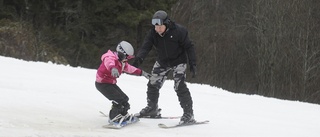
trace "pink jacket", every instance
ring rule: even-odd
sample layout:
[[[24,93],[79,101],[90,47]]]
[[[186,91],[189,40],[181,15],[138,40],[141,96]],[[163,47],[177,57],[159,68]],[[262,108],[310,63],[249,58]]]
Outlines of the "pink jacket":
[[[110,50],[108,50],[108,52],[102,55],[101,58],[102,62],[100,66],[97,71],[96,76],[96,82],[101,83],[117,84],[117,81],[115,77],[111,76],[111,69],[114,68],[118,69],[120,75],[124,72],[135,75],[139,75],[139,77],[142,73],[142,70],[133,66],[132,66],[126,62],[123,63],[118,60],[118,58],[117,53]]]

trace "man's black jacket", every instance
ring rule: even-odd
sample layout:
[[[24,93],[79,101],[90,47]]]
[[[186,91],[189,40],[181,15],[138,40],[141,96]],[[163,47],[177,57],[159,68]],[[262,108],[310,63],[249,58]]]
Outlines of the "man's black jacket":
[[[143,61],[152,48],[153,47],[156,49],[158,57],[157,56],[157,61],[159,62],[162,67],[172,67],[182,63],[188,63],[189,60],[189,65],[194,66],[196,66],[196,60],[194,46],[192,42],[189,38],[187,29],[184,27],[180,25],[173,22],[172,21],[170,25],[167,29],[164,35],[160,36],[154,29],[154,28],[149,31],[145,38],[142,46],[139,50],[138,54],[135,56]]]

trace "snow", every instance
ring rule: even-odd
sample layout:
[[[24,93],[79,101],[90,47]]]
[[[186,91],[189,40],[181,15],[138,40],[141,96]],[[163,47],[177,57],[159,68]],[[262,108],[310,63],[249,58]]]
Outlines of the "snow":
[[[211,120],[208,124],[170,129],[162,129],[157,126],[158,123],[173,124],[178,123],[179,119],[141,119],[139,123],[127,127],[119,130],[102,128],[103,125],[107,124],[107,118],[100,114],[99,111],[106,113],[110,110],[111,103],[101,93],[97,91],[94,85],[96,70],[77,67],[72,67],[50,63],[23,61],[22,60],[0,56],[0,137],[119,137],[123,136],[138,137],[214,137],[309,137],[318,137],[320,134],[320,106],[315,104],[269,98],[256,95],[237,94],[207,85],[187,83],[193,97],[195,118],[198,120]],[[146,88],[147,80],[143,77],[132,76],[123,74],[118,80],[118,85],[130,98],[129,102],[131,105],[130,113],[135,113],[140,111],[146,104]],[[179,105],[177,97],[173,89],[173,80],[167,80],[160,92],[159,106],[162,107],[162,116],[178,116],[182,115],[182,110]]]

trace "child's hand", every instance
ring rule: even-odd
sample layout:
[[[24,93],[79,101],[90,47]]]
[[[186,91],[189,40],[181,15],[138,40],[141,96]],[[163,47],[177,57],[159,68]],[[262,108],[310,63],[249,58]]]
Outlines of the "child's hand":
[[[119,73],[117,69],[116,68],[112,68],[111,71],[111,75],[116,78],[120,77],[119,76]]]

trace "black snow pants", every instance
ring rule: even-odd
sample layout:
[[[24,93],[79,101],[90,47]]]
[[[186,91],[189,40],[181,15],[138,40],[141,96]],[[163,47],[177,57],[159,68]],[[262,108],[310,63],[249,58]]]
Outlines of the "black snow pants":
[[[120,114],[123,115],[125,115],[129,112],[127,112],[130,108],[130,104],[128,103],[129,99],[129,97],[115,84],[101,83],[95,82],[95,85],[98,91],[100,91],[105,97],[111,101],[112,101],[112,107],[109,113],[109,116],[110,120]]]

